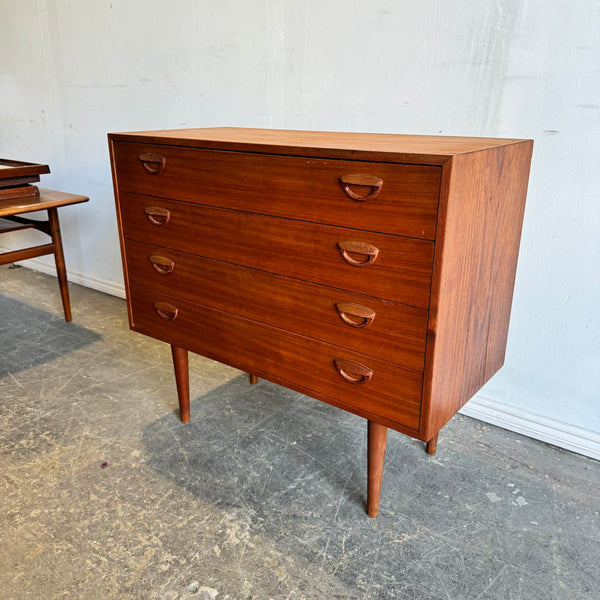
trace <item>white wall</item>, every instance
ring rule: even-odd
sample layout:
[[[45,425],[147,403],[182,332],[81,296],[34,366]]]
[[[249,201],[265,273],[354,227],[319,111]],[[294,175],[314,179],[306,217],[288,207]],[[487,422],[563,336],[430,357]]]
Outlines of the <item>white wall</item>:
[[[600,458],[600,324],[600,217],[600,0],[318,0],[1,0],[0,156],[48,163],[53,173],[42,178],[45,186],[88,195],[92,202],[62,211],[61,219],[71,279],[112,292],[121,290],[122,279],[106,141],[108,131],[228,125],[288,128],[534,138],[535,145],[506,365],[469,406],[474,414]],[[3,244],[13,247],[18,241],[6,235]]]

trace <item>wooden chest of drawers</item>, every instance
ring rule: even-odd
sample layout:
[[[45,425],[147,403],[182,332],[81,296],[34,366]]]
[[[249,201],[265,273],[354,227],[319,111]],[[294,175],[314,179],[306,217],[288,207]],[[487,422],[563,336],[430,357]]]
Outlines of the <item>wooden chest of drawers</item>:
[[[252,383],[260,376],[369,419],[368,514],[377,515],[388,427],[427,442],[427,451],[434,454],[439,430],[503,364],[532,146],[529,140],[437,137],[216,128],[110,134],[109,140],[131,328],[171,344],[182,420],[189,421],[187,351],[199,353],[250,373]]]

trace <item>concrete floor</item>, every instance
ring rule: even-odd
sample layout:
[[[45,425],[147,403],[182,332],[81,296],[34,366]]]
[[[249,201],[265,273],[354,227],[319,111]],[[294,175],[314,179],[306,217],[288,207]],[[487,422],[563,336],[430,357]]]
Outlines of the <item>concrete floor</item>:
[[[600,599],[600,463],[458,415],[441,433],[436,457],[427,456],[421,443],[390,432],[379,518],[370,520],[365,514],[366,474],[366,424],[360,418],[264,381],[252,387],[244,374],[200,357],[191,357],[192,422],[185,426],[179,421],[169,346],[128,331],[124,301],[72,284],[73,324],[63,322],[56,279],[21,268],[0,267],[0,599],[98,599],[305,600],[362,599]]]

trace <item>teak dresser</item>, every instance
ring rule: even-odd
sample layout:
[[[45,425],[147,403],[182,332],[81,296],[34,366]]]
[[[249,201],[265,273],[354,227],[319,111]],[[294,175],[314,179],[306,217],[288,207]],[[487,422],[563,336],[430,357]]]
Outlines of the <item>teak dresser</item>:
[[[248,372],[254,384],[259,376],[367,418],[368,422],[367,514],[377,515],[388,427],[428,443],[427,452],[434,454],[439,430],[503,364],[532,148],[530,140],[362,134],[222,128],[108,134],[109,140],[131,329],[171,344],[182,421],[189,422],[188,350]]]

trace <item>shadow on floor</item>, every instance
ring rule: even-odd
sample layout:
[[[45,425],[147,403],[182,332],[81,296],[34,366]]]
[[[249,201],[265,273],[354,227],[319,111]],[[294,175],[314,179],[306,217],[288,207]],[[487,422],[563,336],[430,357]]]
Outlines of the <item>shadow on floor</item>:
[[[449,597],[489,599],[519,595],[533,599],[551,597],[566,584],[584,595],[594,586],[593,563],[581,542],[593,517],[593,508],[583,503],[573,510],[574,499],[518,463],[514,468],[500,459],[488,460],[486,448],[473,452],[444,443],[435,457],[428,457],[420,443],[392,431],[388,443],[380,516],[371,520],[365,515],[366,477],[366,428],[364,420],[317,401],[264,381],[252,387],[245,376],[233,380],[192,402],[192,423],[185,425],[172,413],[150,424],[142,433],[147,466],[214,507],[250,533],[272,541],[283,555],[294,556],[333,575],[344,585],[358,590],[364,582],[377,582],[378,593],[372,598],[423,597],[423,589],[439,590],[441,579]],[[557,538],[567,550],[558,558],[552,547]]]
[[[340,410],[263,380],[256,386],[249,385],[247,376],[241,376],[228,382],[191,403],[192,422],[184,425],[180,422],[178,413],[166,415],[146,428],[143,435],[143,442],[149,453],[150,466],[167,475],[193,493],[222,506],[244,506],[258,512],[276,510],[283,495],[290,495],[285,502],[286,515],[297,501],[310,511],[319,510],[329,501],[328,494],[334,494],[336,504],[340,494],[358,511],[364,510],[363,486],[366,482],[366,449],[366,427],[362,419],[345,413],[346,427],[339,428]],[[303,485],[311,486],[308,507],[302,489]]]
[[[2,349],[0,357],[0,378],[36,366],[43,364],[70,353],[99,339],[101,335],[72,323],[68,323],[60,316],[45,312],[10,298],[0,296],[0,345]]]

